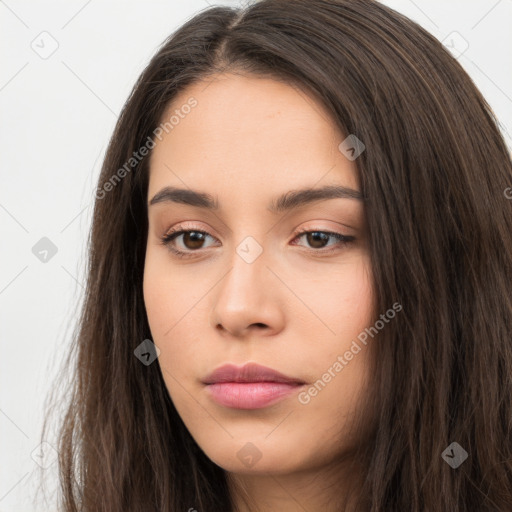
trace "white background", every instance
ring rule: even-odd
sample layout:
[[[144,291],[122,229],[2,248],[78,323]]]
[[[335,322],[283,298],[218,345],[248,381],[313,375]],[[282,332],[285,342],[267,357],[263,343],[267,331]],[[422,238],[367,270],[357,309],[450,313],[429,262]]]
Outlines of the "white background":
[[[0,343],[0,512],[56,510],[55,505],[34,498],[39,476],[38,466],[31,456],[39,445],[44,401],[62,358],[66,353],[83,288],[85,251],[95,189],[103,156],[118,114],[139,74],[165,38],[192,15],[214,3],[237,5],[236,1],[217,2],[202,0],[143,1],[81,0],[63,1],[7,0],[0,3],[1,64],[0,71],[0,184]],[[500,120],[507,143],[512,147],[512,41],[512,0],[390,0],[382,2],[413,18],[441,41],[455,30],[469,46],[458,59],[483,93]],[[57,253],[45,264],[32,253],[32,247],[43,237],[47,237],[57,246]],[[49,488],[55,488],[56,463],[44,471],[50,476]],[[35,50],[48,51],[53,43],[58,49],[46,59],[41,58]]]

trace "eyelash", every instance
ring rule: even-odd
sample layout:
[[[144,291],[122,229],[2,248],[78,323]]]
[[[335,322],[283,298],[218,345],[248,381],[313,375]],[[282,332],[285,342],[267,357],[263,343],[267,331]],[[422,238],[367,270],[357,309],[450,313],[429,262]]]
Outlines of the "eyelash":
[[[184,258],[193,257],[194,253],[200,252],[200,249],[196,250],[182,251],[172,247],[171,243],[174,239],[183,234],[192,232],[204,235],[213,236],[204,231],[196,229],[182,229],[182,226],[178,226],[167,233],[160,239],[162,244],[171,252],[179,258]],[[354,236],[349,236],[334,232],[329,231],[302,229],[294,233],[294,240],[305,234],[314,233],[320,233],[328,235],[338,240],[342,247],[347,245],[355,240]],[[340,249],[340,247],[335,247],[329,250],[319,249],[310,249],[310,252],[319,253],[325,256],[334,252]]]

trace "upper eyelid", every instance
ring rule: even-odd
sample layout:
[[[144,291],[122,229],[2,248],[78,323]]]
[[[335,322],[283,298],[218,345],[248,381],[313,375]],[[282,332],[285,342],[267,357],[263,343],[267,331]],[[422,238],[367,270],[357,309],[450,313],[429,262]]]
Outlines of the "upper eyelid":
[[[164,236],[172,232],[175,232],[179,230],[188,231],[197,231],[206,232],[209,236],[215,236],[211,234],[212,229],[199,227],[196,225],[192,225],[190,226],[186,223],[201,222],[199,221],[188,221],[184,221],[178,222],[178,224],[171,228],[167,228],[164,232],[163,236]],[[352,231],[358,231],[359,228],[354,225],[353,226],[338,221],[336,223],[343,227],[337,228],[330,228],[326,227],[320,228],[312,227],[303,229],[315,231],[331,232],[336,233],[338,229]],[[326,219],[320,219],[322,220],[310,221],[308,222],[326,222]],[[347,233],[338,233],[340,234],[344,234],[348,236],[350,235]],[[230,235],[232,232],[232,230],[228,228]],[[300,231],[297,227],[293,231]],[[334,220],[329,222],[335,222]]]
[[[194,226],[190,226],[179,224],[176,226],[168,229],[164,232],[163,237],[175,234],[179,232],[187,232],[191,231],[203,233],[214,238],[218,238],[213,235],[206,229],[200,228]],[[318,228],[313,227],[309,228],[302,228],[294,230],[295,235],[301,234],[305,232],[319,232],[337,234],[341,234],[346,236],[350,236],[349,234],[337,232],[335,229],[325,228]]]
[[[179,224],[179,225],[166,231],[162,237],[164,239],[170,237],[174,237],[169,242],[169,243],[175,240],[187,232],[199,232],[208,236],[209,236],[218,241],[217,237],[205,230],[200,228],[190,227]],[[331,237],[341,236],[351,240],[356,240],[354,236],[349,234],[343,233],[327,228],[302,228],[294,230],[293,239],[294,240],[306,234],[313,232],[318,232],[327,234]],[[198,251],[189,251],[193,253]]]

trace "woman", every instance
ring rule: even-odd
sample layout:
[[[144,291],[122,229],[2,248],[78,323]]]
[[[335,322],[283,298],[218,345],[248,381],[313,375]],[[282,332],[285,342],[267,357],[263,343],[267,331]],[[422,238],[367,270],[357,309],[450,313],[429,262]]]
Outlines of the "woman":
[[[512,510],[512,203],[503,192],[512,185],[512,164],[492,110],[459,64],[431,34],[391,9],[371,0],[263,0],[242,10],[214,6],[194,16],[166,41],[143,72],[123,110],[108,148],[96,193],[86,296],[77,337],[74,387],[60,435],[60,468],[63,510],[256,511],[375,511]]]

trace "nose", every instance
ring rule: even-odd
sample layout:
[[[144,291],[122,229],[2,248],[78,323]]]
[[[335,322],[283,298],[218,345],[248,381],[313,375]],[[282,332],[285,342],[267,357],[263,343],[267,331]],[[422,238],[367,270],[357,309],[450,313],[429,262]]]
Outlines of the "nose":
[[[213,305],[210,316],[210,324],[216,329],[236,337],[242,337],[252,335],[255,331],[266,336],[274,334],[282,329],[284,317],[282,306],[281,292],[285,293],[282,284],[273,272],[268,267],[268,260],[263,252],[252,261],[244,254],[235,252],[231,262],[231,267],[224,275],[217,286],[217,293],[213,295]]]

